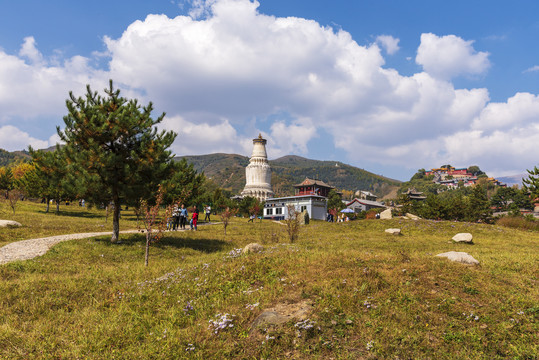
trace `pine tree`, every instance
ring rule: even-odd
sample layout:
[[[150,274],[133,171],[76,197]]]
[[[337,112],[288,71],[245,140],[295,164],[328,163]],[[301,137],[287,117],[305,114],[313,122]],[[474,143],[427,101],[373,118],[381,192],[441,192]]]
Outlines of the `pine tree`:
[[[532,201],[538,198],[539,198],[539,169],[536,165],[533,170],[527,170],[528,174],[529,174],[527,179],[523,179],[523,187],[530,193]]]
[[[492,213],[492,211],[490,208],[490,203],[487,196],[487,192],[486,188],[479,184],[476,184],[473,188],[469,198],[468,220],[475,222],[475,221],[490,222]]]
[[[65,151],[69,172],[77,178],[85,193],[85,197],[93,202],[113,205],[113,231],[111,242],[119,241],[119,228],[120,208],[122,203],[131,202],[135,199],[150,199],[156,192],[159,182],[172,175],[172,155],[168,149],[177,135],[173,132],[157,132],[156,126],[164,119],[164,113],[154,120],[151,116],[153,106],[151,102],[145,107],[141,107],[136,100],[128,100],[120,96],[120,90],[115,90],[111,79],[108,89],[104,89],[105,97],[91,90],[88,84],[86,96],[76,98],[70,91],[70,98],[65,102],[69,113],[64,117],[65,127],[63,131],[57,128],[60,138],[66,143]]]
[[[48,212],[50,200],[54,200],[56,204],[56,213],[59,214],[59,205],[61,201],[74,198],[77,194],[74,188],[73,180],[67,172],[67,163],[64,155],[59,147],[54,151],[35,150],[29,146],[29,152],[32,157],[33,170],[25,173],[21,181],[28,196],[41,197],[46,200],[46,212]]]

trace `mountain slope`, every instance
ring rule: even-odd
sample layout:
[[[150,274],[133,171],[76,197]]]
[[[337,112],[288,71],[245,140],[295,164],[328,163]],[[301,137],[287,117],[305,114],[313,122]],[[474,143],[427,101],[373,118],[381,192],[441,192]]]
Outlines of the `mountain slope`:
[[[19,151],[11,152],[5,151],[7,150],[0,149],[0,166],[6,166],[15,163],[29,161],[30,157],[28,153],[24,151]]]
[[[277,196],[291,195],[294,191],[293,185],[302,182],[306,177],[319,179],[341,190],[366,190],[374,193],[381,197],[391,192],[400,182],[392,179],[386,178],[340,162],[313,160],[291,155],[269,161],[272,171],[272,187]],[[242,191],[245,184],[245,168],[249,162],[249,157],[233,154],[210,154],[197,156],[185,156],[186,160],[194,165],[196,170],[204,173],[218,185],[234,193],[238,194]]]

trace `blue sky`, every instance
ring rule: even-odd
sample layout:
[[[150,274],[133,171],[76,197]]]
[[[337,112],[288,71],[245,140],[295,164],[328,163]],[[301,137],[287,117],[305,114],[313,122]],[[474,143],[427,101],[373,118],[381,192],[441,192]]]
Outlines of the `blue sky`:
[[[337,160],[397,179],[406,180],[419,168],[429,168],[448,163],[458,167],[477,165],[493,176],[517,174],[538,164],[539,124],[539,16],[538,1],[360,1],[212,0],[168,1],[74,1],[0,0],[0,148],[15,150],[53,145],[57,141],[56,126],[62,126],[68,91],[82,96],[86,83],[101,91],[112,78],[126,96],[154,102],[157,112],[168,113],[161,127],[180,133],[172,149],[178,156],[220,152],[250,155],[252,140],[260,131],[267,139],[270,159],[292,154],[323,160]]]

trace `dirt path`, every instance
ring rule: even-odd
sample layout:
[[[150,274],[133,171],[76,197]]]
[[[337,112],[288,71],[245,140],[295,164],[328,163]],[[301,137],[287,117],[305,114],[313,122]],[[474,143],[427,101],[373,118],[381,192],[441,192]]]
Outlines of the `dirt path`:
[[[62,235],[53,236],[42,238],[32,239],[19,241],[8,244],[0,248],[0,264],[3,264],[19,260],[25,260],[44,255],[51,247],[60,242],[71,240],[95,237],[99,236],[112,235],[112,232],[94,232],[92,233],[85,233]],[[122,234],[135,233],[140,231],[138,230],[128,230],[119,232]]]

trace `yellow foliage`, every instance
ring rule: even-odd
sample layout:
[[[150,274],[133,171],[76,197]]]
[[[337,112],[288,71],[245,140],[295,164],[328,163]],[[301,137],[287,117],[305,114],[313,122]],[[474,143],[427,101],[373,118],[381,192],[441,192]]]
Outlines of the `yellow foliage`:
[[[13,177],[16,181],[17,180],[21,179],[25,174],[26,173],[33,170],[34,169],[34,165],[27,163],[20,163],[12,168]]]

